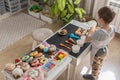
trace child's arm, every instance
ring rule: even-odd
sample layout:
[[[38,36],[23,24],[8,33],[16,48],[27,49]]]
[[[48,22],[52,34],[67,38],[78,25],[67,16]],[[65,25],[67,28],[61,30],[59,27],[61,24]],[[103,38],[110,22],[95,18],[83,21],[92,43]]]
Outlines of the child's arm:
[[[91,42],[92,38],[91,40],[91,35],[98,29],[96,27],[92,27],[88,32],[88,34],[86,36],[86,42]]]

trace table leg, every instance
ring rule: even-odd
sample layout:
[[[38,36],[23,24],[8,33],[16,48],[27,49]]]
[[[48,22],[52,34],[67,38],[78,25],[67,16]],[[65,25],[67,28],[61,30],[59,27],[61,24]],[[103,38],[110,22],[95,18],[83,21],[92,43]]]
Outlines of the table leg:
[[[73,76],[72,80],[76,80],[76,76],[77,70],[77,64],[75,67],[73,64]]]
[[[70,76],[69,77],[70,73],[70,64],[68,64],[66,74],[67,75],[66,80],[69,80]]]

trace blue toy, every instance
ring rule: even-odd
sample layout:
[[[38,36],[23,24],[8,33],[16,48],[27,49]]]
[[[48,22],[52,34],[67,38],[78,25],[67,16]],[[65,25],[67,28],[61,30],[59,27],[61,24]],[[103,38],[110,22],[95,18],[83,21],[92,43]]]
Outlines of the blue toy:
[[[47,48],[46,46],[43,50],[44,52],[48,52],[49,50],[48,46]]]
[[[71,36],[69,37],[77,40],[80,39],[80,38],[81,37],[76,35],[72,33],[68,36]]]

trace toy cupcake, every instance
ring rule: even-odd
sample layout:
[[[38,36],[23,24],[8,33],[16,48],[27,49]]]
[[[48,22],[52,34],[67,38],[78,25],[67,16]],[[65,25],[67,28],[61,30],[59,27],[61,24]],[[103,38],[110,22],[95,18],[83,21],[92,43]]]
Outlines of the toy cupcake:
[[[15,70],[13,69],[16,67],[15,64],[11,63],[9,63],[5,65],[5,69],[9,71]]]
[[[23,70],[19,67],[21,66],[17,66],[12,72],[12,74],[16,80],[17,79],[20,78],[23,74]]]
[[[51,52],[56,51],[56,46],[52,44],[51,43],[49,50]]]

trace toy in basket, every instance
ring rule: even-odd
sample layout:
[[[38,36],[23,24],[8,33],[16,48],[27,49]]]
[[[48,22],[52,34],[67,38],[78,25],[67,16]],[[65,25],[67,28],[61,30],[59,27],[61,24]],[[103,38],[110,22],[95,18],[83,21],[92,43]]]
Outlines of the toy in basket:
[[[59,61],[63,60],[64,59],[68,56],[68,53],[61,49],[57,52],[57,54],[54,58],[54,60]]]
[[[58,63],[53,60],[50,60],[42,66],[43,73],[44,72],[46,73],[52,70],[57,64]]]
[[[41,67],[34,67],[32,68],[31,68],[25,72],[22,78],[22,80],[44,80],[44,75],[41,69]]]

